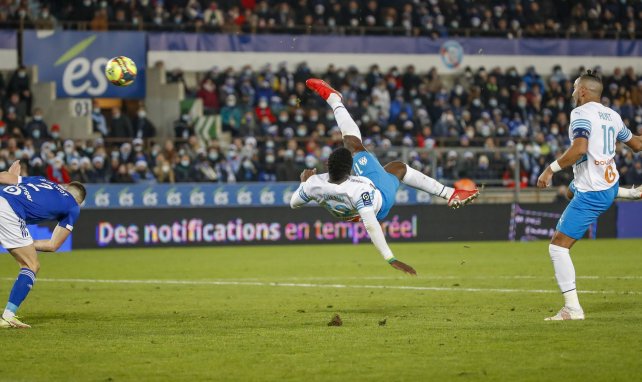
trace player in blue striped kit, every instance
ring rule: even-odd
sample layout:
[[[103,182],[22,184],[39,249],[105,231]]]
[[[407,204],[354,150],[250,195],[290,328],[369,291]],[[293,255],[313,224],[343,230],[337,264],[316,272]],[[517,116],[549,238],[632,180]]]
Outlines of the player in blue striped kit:
[[[608,209],[617,197],[634,199],[636,192],[639,199],[639,189],[621,190],[618,185],[619,176],[614,159],[616,141],[620,141],[636,152],[642,151],[642,137],[633,135],[625,125],[617,112],[600,104],[603,87],[601,79],[595,74],[589,71],[576,79],[572,96],[576,106],[571,113],[569,135],[572,142],[571,147],[558,159],[550,164],[540,176],[538,180],[538,187],[543,188],[550,185],[553,174],[568,166],[573,166],[574,180],[571,189],[573,197],[559,221],[549,247],[549,253],[554,267],[556,280],[565,300],[565,306],[555,315],[545,319],[550,321],[569,320],[583,320],[585,316],[577,295],[575,271],[570,255],[570,249],[576,241],[582,238],[589,226],[595,222],[600,215]]]
[[[80,206],[86,195],[86,190],[81,183],[76,182],[60,185],[41,177],[21,177],[19,161],[15,161],[8,171],[0,173],[0,185],[4,185],[0,191],[0,244],[9,251],[21,267],[19,274],[10,293],[8,302],[0,320],[0,327],[9,328],[30,328],[30,326],[20,321],[16,316],[16,312],[33,287],[40,265],[36,251],[54,252],[63,244],[71,232],[80,212]],[[34,224],[47,221],[58,221],[50,240],[33,240],[27,228],[27,224]]]

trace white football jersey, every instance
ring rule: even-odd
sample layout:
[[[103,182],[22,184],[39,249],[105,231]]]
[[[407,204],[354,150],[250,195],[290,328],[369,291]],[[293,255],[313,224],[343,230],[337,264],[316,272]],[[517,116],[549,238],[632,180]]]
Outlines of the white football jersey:
[[[624,124],[619,114],[613,110],[596,102],[589,102],[574,109],[571,113],[569,135],[571,141],[580,137],[588,139],[588,152],[573,165],[574,175],[574,183],[578,191],[584,192],[605,190],[610,188],[618,182],[619,176],[614,159],[616,141],[627,142],[632,138],[632,134]]]
[[[326,173],[312,176],[295,191],[304,202],[315,201],[321,206],[327,210],[334,216],[343,220],[354,220],[359,217],[359,211],[366,208],[372,208],[377,215],[382,205],[382,197],[380,193],[368,178],[359,176],[350,176],[347,180],[340,184],[329,183],[329,173]]]

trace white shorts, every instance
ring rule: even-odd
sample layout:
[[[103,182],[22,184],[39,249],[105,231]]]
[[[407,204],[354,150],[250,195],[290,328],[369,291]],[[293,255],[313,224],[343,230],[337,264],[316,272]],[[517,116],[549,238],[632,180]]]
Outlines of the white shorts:
[[[18,217],[9,204],[4,198],[0,196],[0,244],[6,249],[10,249],[24,247],[33,244],[33,240],[27,228],[26,222],[22,218]]]

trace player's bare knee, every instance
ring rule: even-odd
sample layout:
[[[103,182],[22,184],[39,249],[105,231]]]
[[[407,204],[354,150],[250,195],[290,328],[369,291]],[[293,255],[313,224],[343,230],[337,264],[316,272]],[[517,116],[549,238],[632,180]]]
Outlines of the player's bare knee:
[[[358,137],[349,135],[347,135],[343,137],[343,142],[345,147],[353,154],[363,151],[366,151],[365,147],[364,147],[362,142]]]
[[[387,172],[391,174],[396,176],[398,179],[402,180],[406,174],[407,169],[407,165],[403,162],[399,161],[394,161],[385,165],[384,168]]]
[[[553,236],[550,243],[557,246],[569,249],[572,247],[576,240],[558,231],[556,231]]]

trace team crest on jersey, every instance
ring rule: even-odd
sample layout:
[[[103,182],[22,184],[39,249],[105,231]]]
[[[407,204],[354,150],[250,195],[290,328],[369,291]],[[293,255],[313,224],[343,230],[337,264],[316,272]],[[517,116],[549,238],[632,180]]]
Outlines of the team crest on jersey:
[[[366,192],[364,192],[361,196],[364,206],[372,206],[372,202],[371,198],[370,193]]]
[[[365,157],[361,157],[358,161],[360,165],[365,166],[367,163],[367,158],[364,156]]]

